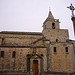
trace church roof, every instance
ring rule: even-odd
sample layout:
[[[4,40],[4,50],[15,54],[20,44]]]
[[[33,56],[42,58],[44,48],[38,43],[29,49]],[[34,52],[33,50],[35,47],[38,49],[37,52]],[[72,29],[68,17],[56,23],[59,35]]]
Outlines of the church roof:
[[[47,20],[49,18],[54,19],[53,15],[52,14],[50,10],[49,13]]]
[[[59,19],[54,19],[54,16],[53,16],[51,11],[50,10],[47,18],[44,22],[44,24],[48,21],[58,21],[60,24]]]
[[[20,32],[8,31],[4,31],[0,32],[0,34],[16,34],[27,35],[42,35],[42,33],[40,32]]]
[[[47,18],[44,23],[46,23],[46,22],[51,20],[55,20],[53,16],[51,11],[50,10]]]

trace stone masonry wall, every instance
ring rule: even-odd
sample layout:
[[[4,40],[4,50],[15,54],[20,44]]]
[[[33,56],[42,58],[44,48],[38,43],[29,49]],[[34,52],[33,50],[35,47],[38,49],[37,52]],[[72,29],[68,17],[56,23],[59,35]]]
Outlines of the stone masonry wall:
[[[50,46],[50,56],[49,60],[51,60],[50,63],[49,71],[58,72],[74,72],[74,68],[73,64],[74,60],[74,56],[73,45],[72,44],[64,43],[51,43]],[[68,52],[66,52],[65,47],[68,47]],[[56,52],[54,52],[54,47],[56,47]]]
[[[2,50],[3,52],[4,50],[4,57],[0,57],[0,71],[18,71],[27,72],[27,56],[28,54],[32,54],[33,50],[33,48],[11,48],[7,47],[9,48],[5,47],[1,47],[3,48],[0,48],[0,54]],[[48,70],[47,69],[47,64],[46,66],[47,63],[46,59],[47,61],[46,57],[47,59],[46,54],[46,48],[36,48],[36,54],[43,54],[43,60],[44,62],[43,63],[44,71]],[[12,57],[13,50],[14,52],[15,50],[16,54],[15,58]],[[31,63],[31,65],[32,65],[32,64]],[[40,65],[39,66],[40,68]]]
[[[14,34],[0,34],[0,44],[11,45],[28,45],[34,41],[44,36],[40,35],[26,35]],[[3,39],[3,40],[2,41],[2,39]]]
[[[48,21],[43,25],[43,29],[46,29],[44,28],[48,29],[52,29],[52,23],[55,23],[55,29],[60,29],[59,22],[60,21],[56,21],[53,19],[49,21]]]
[[[69,39],[68,31],[67,30],[59,29],[57,30],[56,28],[55,30],[51,29],[46,29],[44,31],[43,29],[43,34],[46,38],[47,39],[48,39],[52,42],[56,42],[56,39],[58,39],[58,42],[67,42],[65,41]]]

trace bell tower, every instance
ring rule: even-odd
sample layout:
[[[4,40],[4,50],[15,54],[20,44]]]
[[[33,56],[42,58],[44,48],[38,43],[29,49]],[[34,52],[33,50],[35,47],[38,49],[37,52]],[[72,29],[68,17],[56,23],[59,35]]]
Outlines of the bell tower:
[[[59,29],[59,19],[54,19],[53,15],[52,14],[50,10],[49,13],[49,14],[47,18],[43,24],[43,30],[48,29]]]
[[[51,41],[49,42],[66,42],[67,39],[69,39],[68,30],[66,30],[60,29],[60,27],[59,22],[60,24],[59,19],[54,19],[53,15],[52,14],[50,10],[47,18],[44,22],[43,25],[43,31],[42,32],[45,38],[49,40]]]

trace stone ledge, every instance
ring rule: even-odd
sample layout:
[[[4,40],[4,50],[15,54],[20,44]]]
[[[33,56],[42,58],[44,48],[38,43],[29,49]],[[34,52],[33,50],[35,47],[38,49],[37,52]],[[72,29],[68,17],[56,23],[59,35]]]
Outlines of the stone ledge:
[[[40,46],[29,46],[31,45],[27,46],[29,45],[25,46],[27,45],[23,46],[14,46],[4,45],[0,45],[0,47],[10,47],[21,48],[45,48],[47,47],[42,45]]]
[[[0,71],[0,75],[28,75],[27,72],[15,71]]]
[[[49,72],[45,72],[41,75],[75,75],[75,72],[67,73],[69,72],[53,72],[47,71]]]

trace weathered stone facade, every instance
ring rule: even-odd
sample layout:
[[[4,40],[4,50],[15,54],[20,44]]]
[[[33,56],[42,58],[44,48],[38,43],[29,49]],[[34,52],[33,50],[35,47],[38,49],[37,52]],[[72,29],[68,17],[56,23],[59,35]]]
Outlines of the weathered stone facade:
[[[58,19],[54,19],[53,15],[52,14],[50,10],[48,17],[47,18],[43,24],[43,31],[41,32],[10,32],[4,31],[6,32],[0,32],[0,71],[3,72],[9,71],[10,72],[14,71],[15,72],[21,72],[19,71],[29,73],[32,75],[41,74],[45,72],[65,72],[70,73],[75,72],[74,62],[75,60],[74,41],[70,41],[69,38],[68,30],[62,29],[60,29],[59,23],[60,23]]]

